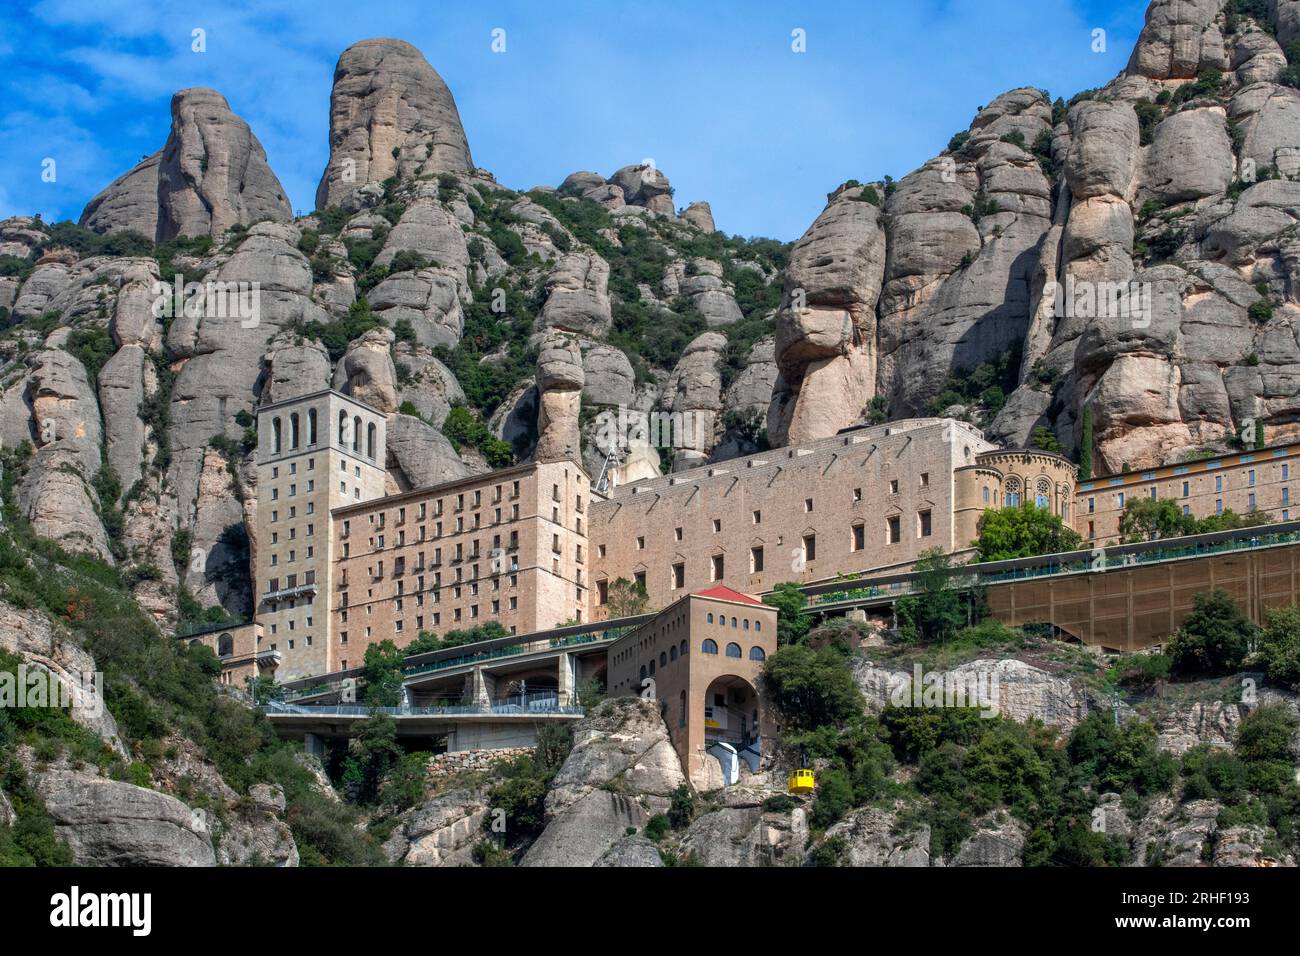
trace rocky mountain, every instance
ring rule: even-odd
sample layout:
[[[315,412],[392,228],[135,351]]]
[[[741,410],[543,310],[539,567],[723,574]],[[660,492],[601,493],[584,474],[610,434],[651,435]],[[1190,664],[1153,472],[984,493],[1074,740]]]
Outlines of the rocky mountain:
[[[972,418],[1007,445],[1058,444],[1077,456],[1087,431],[1097,472],[1148,465],[1231,444],[1255,421],[1274,439],[1296,434],[1300,247],[1300,41],[1296,0],[1155,0],[1127,69],[1107,86],[1064,100],[1028,87],[999,95],[931,161],[899,180],[845,182],[794,245],[719,233],[707,201],[680,207],[666,172],[642,163],[606,173],[576,171],[557,185],[511,190],[475,165],[451,90],[415,47],[396,39],[361,40],[339,56],[330,101],[329,157],[312,215],[294,217],[253,131],[214,90],[178,91],[165,144],[90,200],[78,226],[15,217],[0,224],[0,431],[21,512],[40,535],[99,556],[131,575],[138,600],[165,623],[214,607],[245,615],[257,488],[249,454],[257,405],[332,384],[388,412],[393,488],[407,488],[535,457],[578,454],[594,474],[606,463],[594,439],[602,408],[693,413],[704,426],[689,448],[637,450],[636,470],[652,474],[827,435],[853,422],[943,412]],[[185,298],[179,282],[258,283],[256,322],[159,304]]]
[[[768,419],[768,435],[776,442],[819,438],[865,415],[901,416],[974,404],[998,441],[1025,446],[1038,427],[1048,427],[1067,451],[1078,452],[1086,409],[1093,420],[1096,468],[1109,472],[1178,460],[1189,451],[1225,445],[1253,421],[1277,438],[1296,434],[1297,223],[1300,219],[1297,3],[1238,0],[1155,1],[1126,71],[1102,89],[1080,93],[1067,103],[1034,89],[1013,90],[984,107],[943,153],[897,183],[848,184],[832,193],[826,209],[792,250],[777,330],[778,379]],[[846,392],[855,399],[847,405],[826,400]]]

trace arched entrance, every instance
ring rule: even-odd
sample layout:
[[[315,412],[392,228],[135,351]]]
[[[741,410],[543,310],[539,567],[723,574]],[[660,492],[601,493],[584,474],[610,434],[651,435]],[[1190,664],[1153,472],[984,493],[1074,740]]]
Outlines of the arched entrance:
[[[706,748],[718,742],[729,744],[739,752],[757,743],[759,737],[760,705],[757,691],[748,680],[734,675],[716,677],[708,686],[704,695],[704,732]]]

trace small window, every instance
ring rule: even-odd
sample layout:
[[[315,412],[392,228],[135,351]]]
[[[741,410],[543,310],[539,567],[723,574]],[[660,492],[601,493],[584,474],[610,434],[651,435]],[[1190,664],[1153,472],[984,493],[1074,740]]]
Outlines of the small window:
[[[673,573],[673,588],[678,589],[683,588],[685,584],[685,568],[684,563],[678,563],[673,565],[672,571]]]
[[[805,512],[809,513],[813,512],[813,499],[809,498],[804,501]]]
[[[852,551],[863,551],[865,547],[865,526],[862,524],[857,524],[852,527]]]
[[[724,555],[714,555],[711,560],[712,567],[711,570],[712,576],[711,578],[714,582],[723,580],[725,573]]]
[[[762,546],[750,548],[750,567],[751,573],[761,573],[764,569],[764,550]]]
[[[929,537],[932,533],[932,515],[931,511],[927,510],[918,513],[918,528],[920,537]]]
[[[752,516],[753,524],[761,524],[761,510],[754,510]]]
[[[901,542],[901,522],[899,516],[892,516],[887,519],[887,544],[896,544]]]
[[[889,481],[889,494],[894,495],[898,494],[899,488],[899,483],[897,479],[893,479]]]

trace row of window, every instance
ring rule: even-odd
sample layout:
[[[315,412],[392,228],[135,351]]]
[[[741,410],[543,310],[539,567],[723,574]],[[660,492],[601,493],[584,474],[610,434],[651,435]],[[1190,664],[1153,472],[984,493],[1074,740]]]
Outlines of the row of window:
[[[734,642],[729,642],[725,648],[725,656],[732,658],[741,658],[743,654],[740,645]],[[718,655],[718,644],[711,639],[706,638],[702,643],[701,648],[702,653],[712,655]],[[765,660],[765,651],[760,647],[756,645],[751,647],[748,656],[750,660],[760,662]]]
[[[1246,471],[1246,486],[1253,488],[1257,483],[1257,471],[1253,468]],[[1127,492],[1122,491],[1115,493],[1115,503],[1117,508],[1122,510],[1126,506]],[[1191,497],[1191,480],[1182,480],[1181,485],[1181,498]],[[1223,474],[1214,475],[1216,493],[1222,493],[1225,485]],[[1281,481],[1289,481],[1289,463],[1281,463]],[[1088,505],[1088,513],[1096,513],[1096,496],[1091,496],[1087,499]],[[1158,498],[1158,489],[1155,485],[1147,489],[1150,498]],[[1289,489],[1283,488],[1283,504],[1289,504]]]

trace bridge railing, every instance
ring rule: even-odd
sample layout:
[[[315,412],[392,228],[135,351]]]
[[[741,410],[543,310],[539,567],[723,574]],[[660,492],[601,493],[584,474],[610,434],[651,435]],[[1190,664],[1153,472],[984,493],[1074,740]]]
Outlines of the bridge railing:
[[[579,646],[612,642],[622,635],[626,629],[616,628],[594,633],[562,638],[551,638],[517,644],[403,667],[402,672],[404,678],[418,676],[438,671],[511,657]]]
[[[1115,570],[1147,564],[1212,556],[1220,554],[1300,543],[1300,521],[1148,542],[1008,561],[958,566],[943,572],[955,588],[962,589],[1068,574]],[[867,577],[822,585],[804,589],[809,596],[810,608],[881,598],[897,598],[917,593],[922,574],[915,572],[873,579]]]
[[[531,698],[522,702],[502,702],[489,705],[452,705],[381,707],[352,704],[322,705],[298,705],[272,701],[261,705],[261,710],[269,715],[328,716],[344,716],[367,717],[377,713],[398,717],[514,716],[522,717],[555,715],[582,717],[585,712],[582,706],[561,704],[556,696],[545,698]]]

